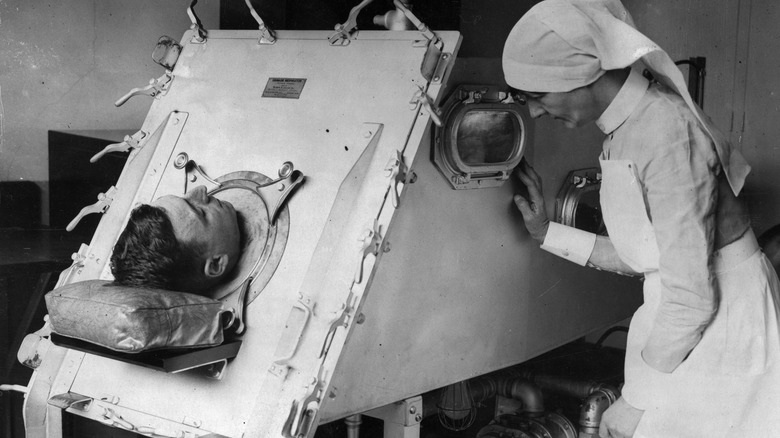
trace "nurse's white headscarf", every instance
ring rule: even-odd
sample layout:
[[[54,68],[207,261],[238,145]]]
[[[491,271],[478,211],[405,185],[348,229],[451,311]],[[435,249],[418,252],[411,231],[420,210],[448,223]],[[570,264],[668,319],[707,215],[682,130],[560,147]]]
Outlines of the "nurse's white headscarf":
[[[750,167],[738,151],[732,149],[728,141],[692,101],[682,74],[666,52],[635,28],[631,16],[619,0],[546,0],[537,4],[523,16],[511,31],[505,44],[502,61],[506,83],[515,89],[532,92],[566,92],[593,83],[608,70],[621,69],[641,61],[657,80],[678,93],[697,116],[713,139],[722,165],[735,195],[740,192]]]

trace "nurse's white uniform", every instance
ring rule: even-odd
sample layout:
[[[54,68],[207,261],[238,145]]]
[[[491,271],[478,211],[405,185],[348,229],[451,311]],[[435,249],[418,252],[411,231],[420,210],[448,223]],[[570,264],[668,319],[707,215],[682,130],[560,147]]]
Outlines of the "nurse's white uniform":
[[[642,400],[650,401],[634,435],[638,438],[732,437],[780,437],[780,338],[778,334],[779,301],[772,291],[780,291],[777,277],[770,263],[759,249],[753,231],[749,230],[739,239],[716,252],[713,263],[719,303],[716,316],[706,328],[700,341],[681,365],[671,373],[662,373],[647,365],[640,355],[651,330],[662,291],[659,272],[659,252],[635,167],[629,160],[605,160],[602,156],[601,164],[603,177],[600,196],[604,219],[612,242],[620,258],[633,269],[644,274],[644,303],[633,316],[628,335],[625,369],[626,389],[642,388]],[[630,392],[625,392],[626,401],[630,402]]]

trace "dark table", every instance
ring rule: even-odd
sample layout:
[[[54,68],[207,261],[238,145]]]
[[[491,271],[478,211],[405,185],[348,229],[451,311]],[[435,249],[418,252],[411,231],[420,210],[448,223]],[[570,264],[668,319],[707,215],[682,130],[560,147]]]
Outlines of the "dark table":
[[[89,243],[90,236],[69,233],[63,230],[39,229],[0,228],[0,383],[26,385],[33,371],[16,362],[16,354],[25,335],[39,329],[43,324],[43,317],[46,313],[43,296],[56,285],[60,272],[72,264],[71,254],[77,252],[81,243]],[[22,394],[12,393],[0,395],[0,436],[11,437],[23,436],[21,418]]]

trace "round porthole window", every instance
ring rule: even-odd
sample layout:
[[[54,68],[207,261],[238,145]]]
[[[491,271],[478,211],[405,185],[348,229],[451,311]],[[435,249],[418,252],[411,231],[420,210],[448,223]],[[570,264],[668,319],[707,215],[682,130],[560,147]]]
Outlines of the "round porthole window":
[[[460,85],[450,96],[442,107],[443,125],[435,130],[434,163],[454,189],[484,188],[501,186],[509,177],[522,158],[526,142],[526,126],[521,106],[512,100],[507,92],[493,86],[482,86]]]
[[[603,219],[600,203],[599,193],[601,182],[600,168],[587,168],[569,172],[556,198],[556,216],[559,223],[593,233],[606,236],[607,232]]]

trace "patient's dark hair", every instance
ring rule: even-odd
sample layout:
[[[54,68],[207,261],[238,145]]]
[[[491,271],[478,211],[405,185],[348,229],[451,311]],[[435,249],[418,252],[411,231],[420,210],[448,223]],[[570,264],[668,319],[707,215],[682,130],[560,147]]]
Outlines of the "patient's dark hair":
[[[145,204],[136,208],[132,211],[126,227],[115,244],[110,264],[115,283],[126,286],[180,290],[179,280],[191,275],[195,275],[200,266],[197,248],[191,248],[177,240],[172,224],[165,212],[160,208]]]

